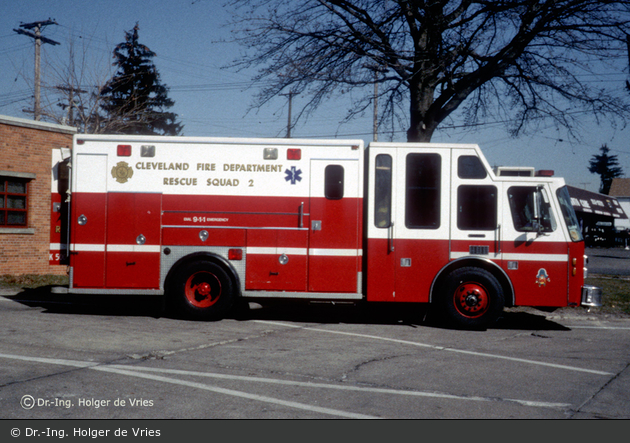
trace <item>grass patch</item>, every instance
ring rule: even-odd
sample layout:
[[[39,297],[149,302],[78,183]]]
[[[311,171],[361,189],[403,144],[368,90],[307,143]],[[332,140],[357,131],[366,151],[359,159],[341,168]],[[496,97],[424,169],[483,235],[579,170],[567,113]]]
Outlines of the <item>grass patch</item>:
[[[19,288],[35,288],[52,285],[52,286],[63,285],[69,285],[69,277],[62,275],[46,275],[26,274],[24,275],[0,275],[0,287]]]
[[[598,311],[605,313],[630,315],[630,279],[612,276],[604,278],[587,278],[584,283],[602,288],[602,306]]]

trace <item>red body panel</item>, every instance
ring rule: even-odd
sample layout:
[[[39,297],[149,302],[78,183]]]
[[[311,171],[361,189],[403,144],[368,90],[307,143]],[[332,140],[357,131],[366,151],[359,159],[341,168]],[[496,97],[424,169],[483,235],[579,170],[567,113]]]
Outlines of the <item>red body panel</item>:
[[[429,302],[431,286],[436,275],[448,262],[448,241],[442,240],[410,240],[396,239],[394,245],[394,251],[388,252],[389,242],[385,239],[369,239],[368,244],[368,301],[424,302]],[[404,267],[400,265],[402,259],[410,259],[412,266]],[[383,278],[390,275],[396,278]]]
[[[160,252],[161,234],[160,230],[161,206],[161,194],[108,193],[106,268],[106,288],[134,288],[157,289],[160,284]],[[137,242],[140,235],[144,238],[144,243]]]
[[[106,227],[107,193],[94,193],[84,194],[78,193],[72,196],[71,224],[71,238],[70,265],[73,269],[73,287],[80,288],[103,288],[105,284],[105,259]],[[83,214],[87,220],[86,225],[78,225],[77,220]]]

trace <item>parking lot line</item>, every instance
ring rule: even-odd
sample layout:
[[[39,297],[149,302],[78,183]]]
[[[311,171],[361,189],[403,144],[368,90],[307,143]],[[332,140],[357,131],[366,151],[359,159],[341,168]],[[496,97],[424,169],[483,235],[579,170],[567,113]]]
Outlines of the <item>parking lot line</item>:
[[[608,372],[588,369],[571,366],[526,359],[499,355],[440,346],[423,343],[364,334],[355,333],[300,326],[279,322],[273,322],[261,320],[255,320],[256,322],[274,325],[332,334],[352,336],[366,339],[387,341],[405,345],[409,345],[417,347],[422,347],[435,350],[471,355],[481,357],[505,360],[535,365],[560,369],[606,376],[611,376],[615,374]]]

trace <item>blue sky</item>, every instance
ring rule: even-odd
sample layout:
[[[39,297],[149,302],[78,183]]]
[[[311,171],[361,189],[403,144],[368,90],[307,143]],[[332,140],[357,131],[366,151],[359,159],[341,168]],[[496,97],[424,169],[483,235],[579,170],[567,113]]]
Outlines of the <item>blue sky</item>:
[[[42,48],[42,80],[46,87],[41,93],[51,95],[52,88],[59,83],[55,71],[67,63],[69,42],[73,41],[76,54],[86,53],[89,60],[85,70],[87,82],[94,82],[112,73],[111,56],[114,46],[124,40],[124,32],[130,30],[138,21],[140,40],[158,55],[153,59],[164,83],[171,88],[169,95],[176,103],[174,109],[184,126],[184,135],[197,136],[282,137],[286,134],[287,118],[287,99],[280,97],[259,110],[249,110],[256,89],[248,87],[253,73],[224,69],[243,49],[229,42],[231,29],[227,26],[231,16],[224,8],[222,0],[19,0],[0,0],[0,114],[25,118],[33,118],[22,109],[32,108],[34,53],[32,38],[13,32],[20,24],[52,19],[58,23],[44,28],[43,35],[60,43],[56,46],[45,44]],[[480,145],[491,165],[532,166],[538,169],[553,169],[571,185],[597,192],[600,178],[588,172],[588,161],[605,143],[617,157],[626,174],[630,177],[630,129],[616,128],[608,121],[594,122],[592,117],[585,116],[582,121],[582,139],[571,142],[567,134],[543,123],[535,132],[516,138],[511,137],[502,123],[491,121],[474,129],[466,128],[456,119],[449,123],[453,128],[438,130],[432,142],[475,143]],[[366,143],[372,140],[372,112],[348,124],[340,125],[352,97],[342,95],[324,106],[307,120],[300,121],[292,130],[293,137],[362,138]],[[609,67],[604,77],[592,81],[623,88],[628,75],[627,59],[623,58],[617,66]],[[294,97],[294,116],[306,97]],[[405,141],[404,131],[393,135],[393,141]],[[391,134],[381,133],[378,141],[390,141]]]

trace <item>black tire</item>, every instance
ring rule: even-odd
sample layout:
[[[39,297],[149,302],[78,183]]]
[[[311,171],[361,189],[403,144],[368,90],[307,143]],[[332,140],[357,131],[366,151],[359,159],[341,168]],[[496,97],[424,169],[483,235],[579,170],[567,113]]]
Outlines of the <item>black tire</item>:
[[[209,260],[199,260],[178,267],[170,279],[167,296],[173,309],[179,314],[187,318],[198,320],[218,320],[224,317],[233,307],[235,298],[233,281],[228,273],[221,265]]]
[[[467,329],[482,329],[494,324],[501,314],[504,307],[504,295],[502,287],[495,276],[482,268],[466,267],[455,270],[448,276],[438,300],[440,311],[451,325]]]

